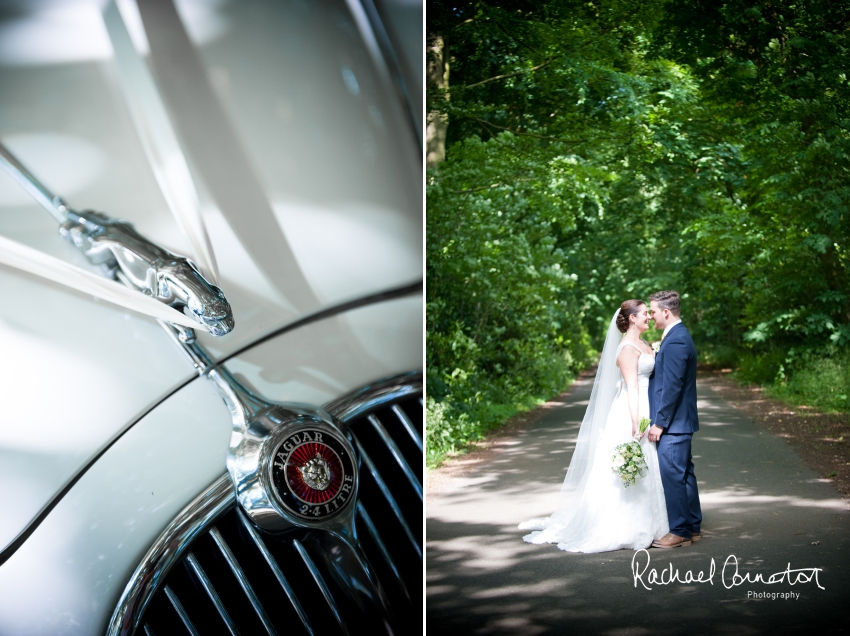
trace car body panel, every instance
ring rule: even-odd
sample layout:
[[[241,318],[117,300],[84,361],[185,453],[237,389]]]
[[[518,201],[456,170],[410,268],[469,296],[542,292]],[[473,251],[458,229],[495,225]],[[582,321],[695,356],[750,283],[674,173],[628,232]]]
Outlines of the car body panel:
[[[0,569],[0,634],[90,634],[103,632],[112,610],[134,569],[159,533],[194,496],[223,474],[232,428],[231,417],[213,383],[200,376],[159,405],[120,437],[80,478],[27,540]],[[237,357],[227,366],[263,389],[273,388],[279,396],[305,397],[322,405],[383,378],[422,368],[421,335],[421,294],[359,308],[286,332],[252,350]],[[358,344],[349,347],[353,332]]]
[[[193,367],[156,322],[104,302],[94,303],[91,298],[33,276],[0,270],[0,285],[6,299],[0,306],[0,403],[4,404],[0,428],[0,551],[11,543],[58,491],[117,434],[195,373]],[[80,327],[76,330],[61,328],[60,320]]]
[[[228,338],[203,340],[215,357],[224,357],[260,336],[318,309],[422,279],[421,165],[414,135],[388,78],[379,71],[346,2],[180,3],[176,4],[206,76],[195,90],[215,102],[233,134],[209,146],[182,123],[205,116],[202,112],[183,112],[199,99],[188,90],[176,95],[162,91],[195,182],[221,274],[221,286],[230,300],[238,327]],[[38,176],[76,208],[93,208],[127,220],[150,239],[191,257],[189,245],[172,217],[152,173],[118,81],[119,69],[97,3],[80,1],[55,5],[27,5],[6,14],[0,25],[0,138]],[[9,176],[0,173],[0,234],[81,265],[56,236],[53,221]],[[287,298],[286,291],[303,276],[309,298]],[[140,18],[126,20],[140,50],[145,47]],[[245,165],[222,153],[211,166],[204,160],[210,149],[231,149]],[[248,175],[229,178],[222,193],[218,166]],[[276,255],[290,249],[298,262],[295,271]],[[85,46],[66,32],[85,33]]]
[[[193,117],[172,94],[165,99],[192,173],[221,274],[220,284],[234,308],[235,332],[221,339],[198,336],[215,360],[222,360],[269,334],[336,305],[421,279],[421,172],[415,138],[404,111],[366,40],[352,3],[336,2],[177,2],[177,11],[205,72],[203,81],[228,123],[251,179],[231,182],[247,204],[238,210],[222,199],[198,141],[180,122]],[[4,359],[0,397],[6,405],[0,421],[0,552],[116,437],[193,376],[193,368],[153,320],[0,265],[0,352]],[[158,187],[130,115],[101,13],[105,2],[5,3],[0,14],[0,138],[38,176],[77,209],[93,208],[130,221],[148,238],[190,257],[189,248]],[[59,238],[55,221],[4,173],[0,172],[0,234],[82,267],[93,269],[74,247]],[[266,390],[302,402],[337,392],[346,383],[321,380],[305,371],[301,384],[263,385],[286,361],[285,351],[266,355],[249,352],[231,362],[237,371],[251,377]],[[366,371],[379,369],[370,356],[373,346],[354,323],[338,336]],[[132,3],[120,2],[127,26],[140,52],[151,51]],[[312,298],[287,298],[287,281],[302,276]],[[274,257],[284,247],[291,250],[299,266],[293,270]],[[157,62],[147,58],[157,80]]]

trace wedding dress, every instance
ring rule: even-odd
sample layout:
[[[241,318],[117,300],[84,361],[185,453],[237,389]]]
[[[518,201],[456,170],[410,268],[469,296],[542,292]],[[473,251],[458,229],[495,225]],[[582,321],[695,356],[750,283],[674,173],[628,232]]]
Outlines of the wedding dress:
[[[624,346],[638,346],[625,339],[618,343],[619,335],[615,328],[616,313],[608,334],[588,407],[561,494],[559,507],[550,517],[523,522],[518,528],[536,530],[522,538],[529,543],[557,543],[560,549],[573,552],[591,553],[624,549],[648,548],[652,542],[669,532],[664,493],[660,475],[655,445],[644,435],[640,442],[649,470],[632,485],[625,487],[620,478],[612,469],[612,456],[616,445],[632,441],[632,424],[628,400],[628,390],[615,360]],[[649,417],[648,384],[655,363],[654,355],[641,352],[638,361],[639,418]]]

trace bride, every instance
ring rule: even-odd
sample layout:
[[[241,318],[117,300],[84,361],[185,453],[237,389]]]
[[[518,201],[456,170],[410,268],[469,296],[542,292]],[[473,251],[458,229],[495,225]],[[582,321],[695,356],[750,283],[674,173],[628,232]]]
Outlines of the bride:
[[[561,550],[589,553],[617,550],[646,548],[670,531],[655,445],[638,432],[640,419],[649,416],[648,383],[655,364],[654,352],[639,336],[648,329],[649,316],[645,302],[638,300],[627,300],[621,306],[610,323],[587,410],[581,425],[575,449],[561,492],[557,509],[550,517],[523,522],[518,528],[536,530],[522,538],[529,543],[557,543]],[[649,471],[635,483],[626,488],[612,468],[612,457],[615,446],[632,440],[638,434]]]

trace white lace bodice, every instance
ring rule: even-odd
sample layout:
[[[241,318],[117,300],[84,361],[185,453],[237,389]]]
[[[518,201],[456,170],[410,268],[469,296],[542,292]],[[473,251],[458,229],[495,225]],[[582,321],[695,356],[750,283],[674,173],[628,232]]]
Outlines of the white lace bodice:
[[[638,382],[639,386],[648,386],[649,378],[654,369],[655,363],[655,355],[641,351],[638,345],[627,339],[623,339],[617,349],[618,356],[623,347],[628,345],[633,347],[639,351],[640,355],[638,361]]]

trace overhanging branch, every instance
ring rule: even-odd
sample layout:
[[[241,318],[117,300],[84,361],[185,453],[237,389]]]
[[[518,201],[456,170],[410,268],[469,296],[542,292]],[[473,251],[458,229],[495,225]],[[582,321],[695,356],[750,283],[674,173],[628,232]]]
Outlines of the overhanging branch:
[[[492,82],[517,76],[533,72],[542,68],[553,62],[555,58],[550,58],[545,62],[530,69],[497,76],[472,84],[464,86],[463,88],[467,89],[487,84]]]

